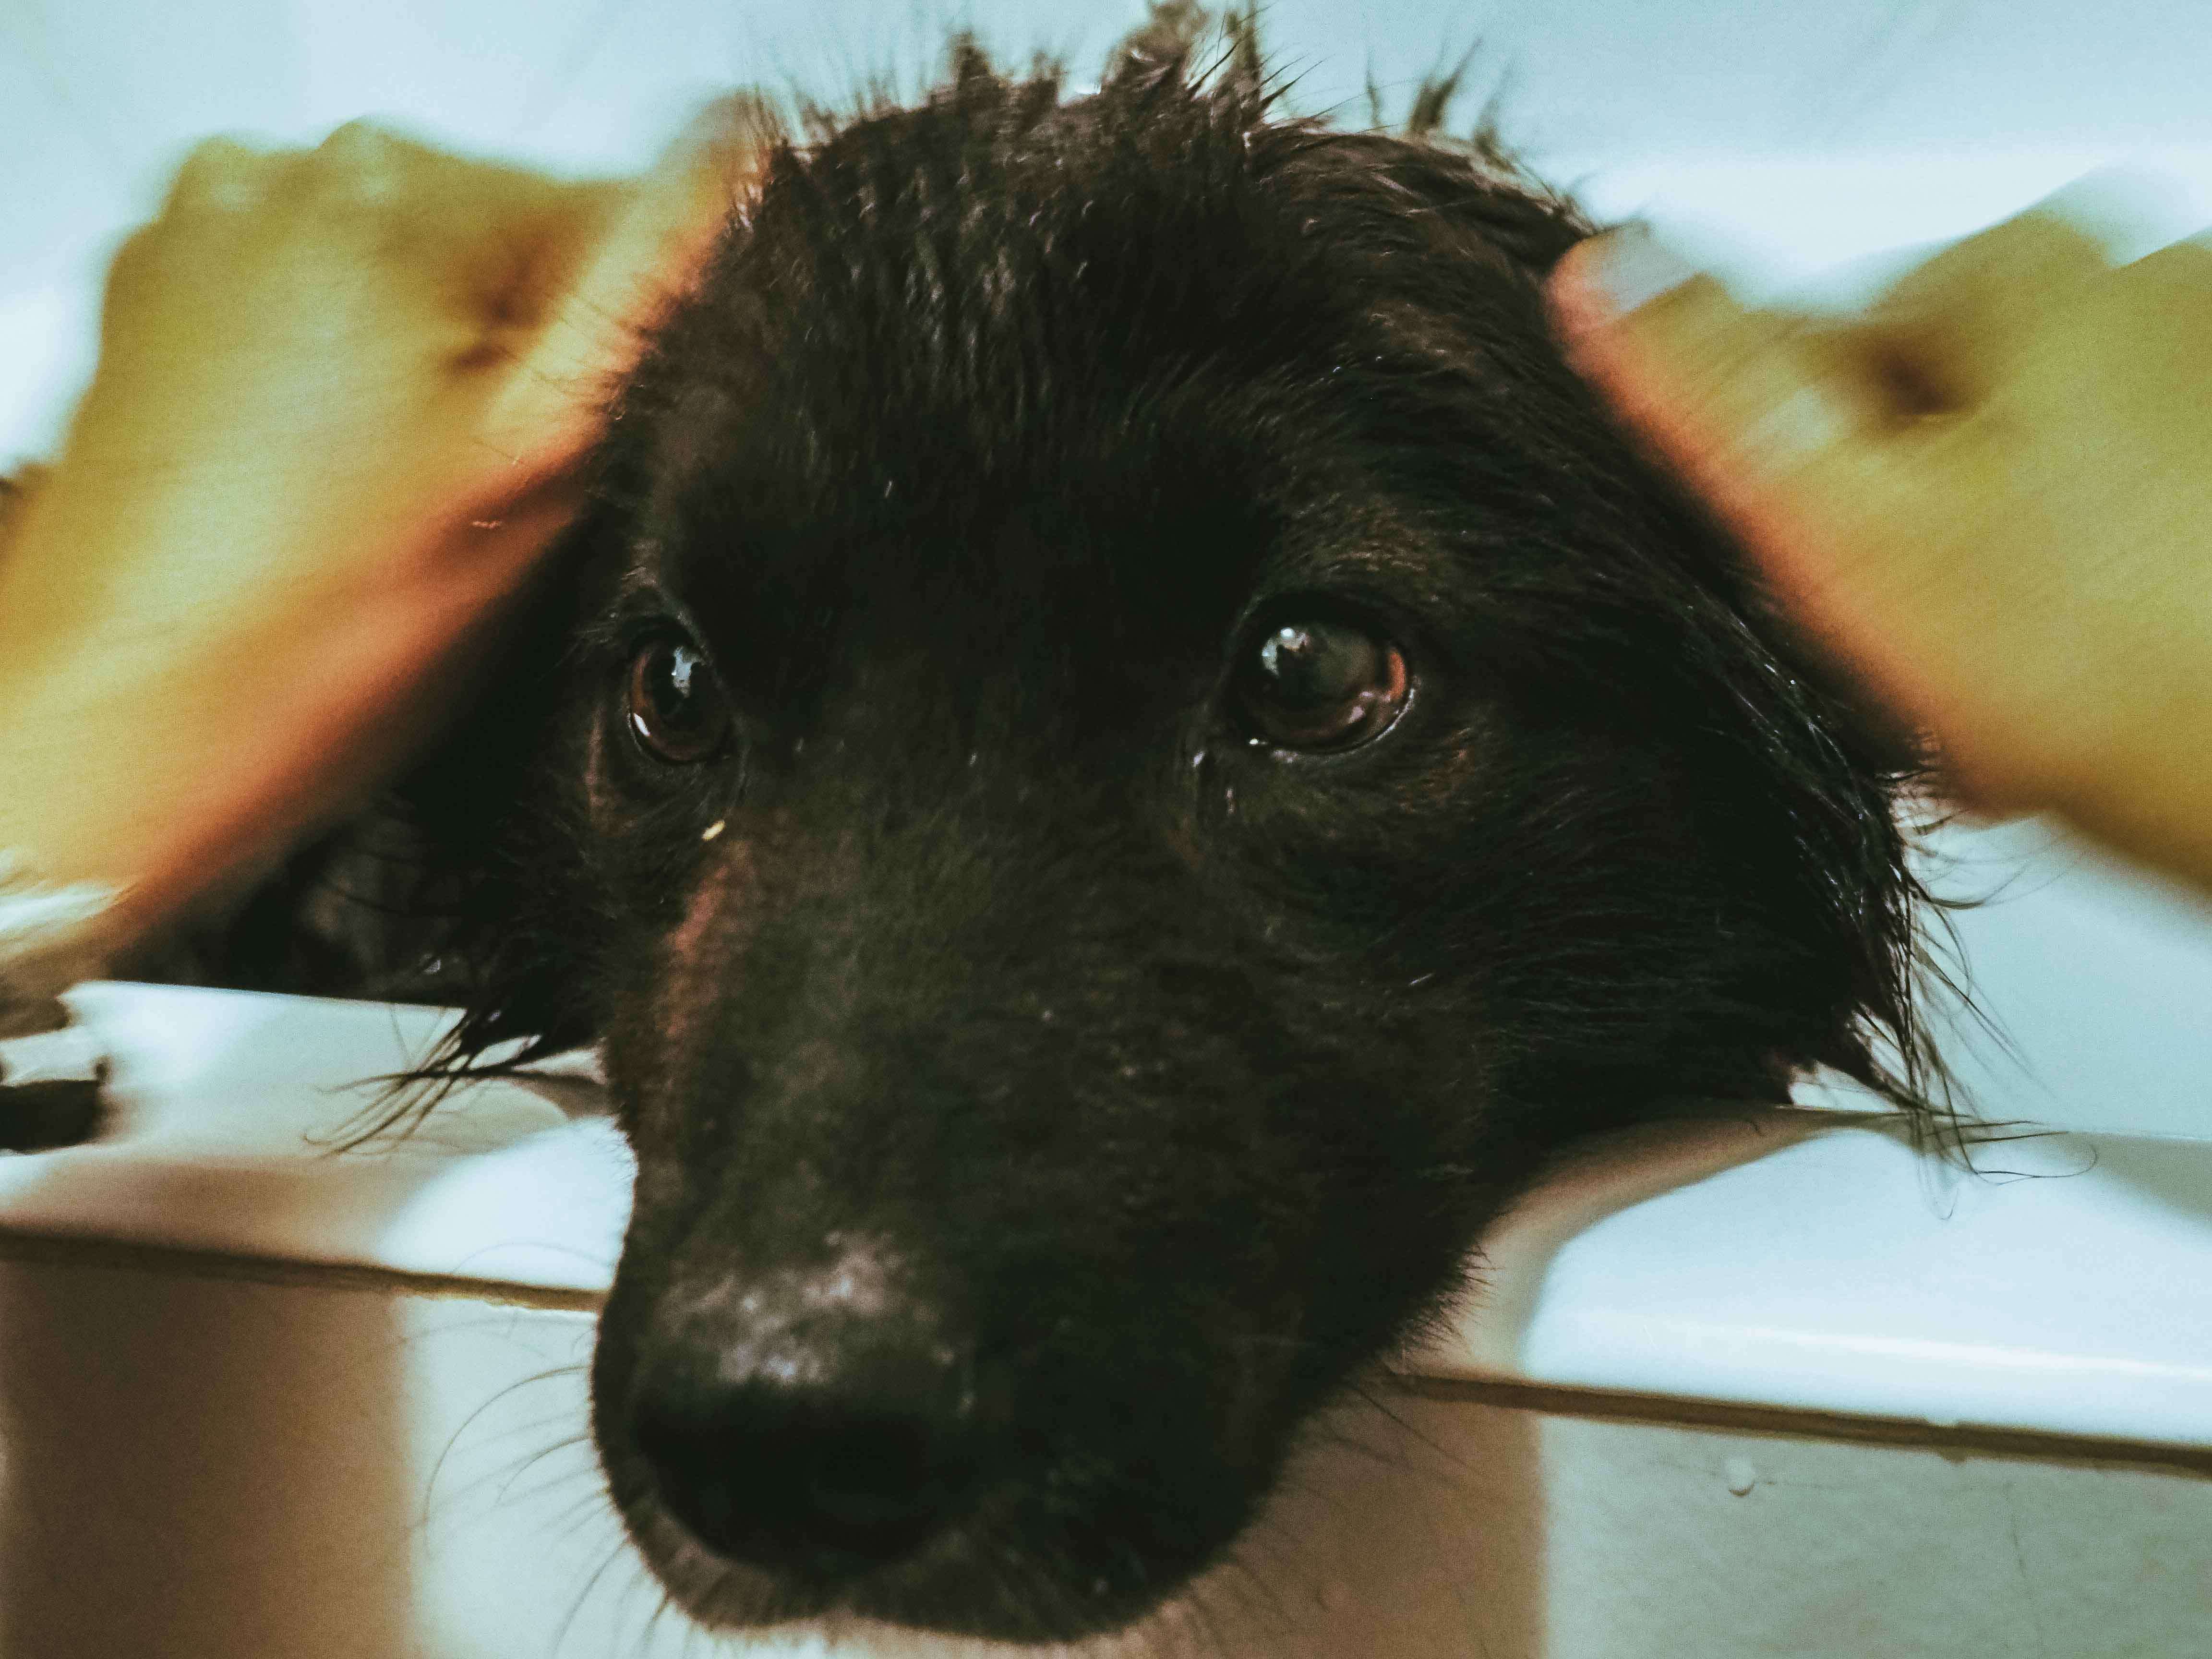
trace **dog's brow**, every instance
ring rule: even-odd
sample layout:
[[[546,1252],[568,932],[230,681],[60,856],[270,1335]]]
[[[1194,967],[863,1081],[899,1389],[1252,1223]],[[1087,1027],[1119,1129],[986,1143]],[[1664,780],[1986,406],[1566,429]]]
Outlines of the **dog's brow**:
[[[632,644],[635,629],[657,620],[670,619],[696,634],[696,625],[683,600],[665,579],[662,545],[656,538],[641,538],[630,544],[629,554],[603,603],[582,627],[580,641],[586,649],[614,649]]]

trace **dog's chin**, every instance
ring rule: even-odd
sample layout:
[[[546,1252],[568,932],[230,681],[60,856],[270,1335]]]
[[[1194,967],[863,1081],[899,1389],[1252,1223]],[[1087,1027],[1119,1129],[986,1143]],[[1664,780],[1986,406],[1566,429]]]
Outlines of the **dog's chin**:
[[[1146,1574],[1126,1585],[1097,1576],[1079,1587],[981,1524],[953,1529],[907,1560],[834,1582],[811,1580],[726,1558],[703,1543],[647,1488],[617,1496],[625,1527],[676,1607],[709,1631],[815,1637],[836,1650],[947,1659],[956,1655],[1034,1654],[1041,1646],[1059,1653],[1107,1656],[1118,1651],[1163,1601],[1160,1581]]]

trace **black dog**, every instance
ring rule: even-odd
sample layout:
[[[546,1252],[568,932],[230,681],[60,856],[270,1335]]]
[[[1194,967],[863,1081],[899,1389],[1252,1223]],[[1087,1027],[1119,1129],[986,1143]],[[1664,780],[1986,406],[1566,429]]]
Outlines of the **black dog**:
[[[1247,31],[1217,71],[1188,74],[1188,40],[1163,25],[1127,46],[1095,96],[999,76],[970,48],[942,91],[785,149],[618,400],[591,512],[572,535],[514,670],[416,793],[463,909],[442,950],[476,987],[450,1068],[598,1039],[639,1164],[635,1212],[594,1362],[596,1436],[616,1500],[679,1605],[713,1626],[848,1614],[1022,1641],[1066,1638],[1129,1622],[1225,1551],[1316,1410],[1455,1297],[1476,1233],[1564,1142],[1695,1099],[1771,1100],[1815,1063],[1916,1102],[1911,884],[1892,814],[1895,755],[1804,663],[1717,529],[1617,431],[1551,337],[1540,283],[1586,224],[1482,148],[1273,119]]]

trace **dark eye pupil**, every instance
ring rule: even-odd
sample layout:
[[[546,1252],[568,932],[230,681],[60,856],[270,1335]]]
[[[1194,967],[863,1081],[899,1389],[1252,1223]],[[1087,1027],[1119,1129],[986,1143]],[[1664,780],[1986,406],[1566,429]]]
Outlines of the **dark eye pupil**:
[[[697,647],[684,640],[661,640],[646,647],[633,659],[628,688],[628,718],[634,735],[650,753],[670,763],[689,764],[709,758],[721,745],[729,715],[711,667]]]
[[[1378,641],[1357,630],[1327,623],[1288,625],[1278,629],[1263,641],[1259,649],[1260,667],[1274,699],[1287,709],[1314,710],[1347,699],[1376,681],[1382,650]]]
[[[687,645],[672,645],[657,652],[647,684],[656,717],[663,725],[679,725],[695,714],[702,700],[694,690],[702,664],[697,653]]]
[[[1380,735],[1394,723],[1409,693],[1410,679],[1404,653],[1390,641],[1354,623],[1315,619],[1273,627],[1251,647],[1233,682],[1234,696],[1255,741],[1282,749],[1326,750],[1352,747]]]

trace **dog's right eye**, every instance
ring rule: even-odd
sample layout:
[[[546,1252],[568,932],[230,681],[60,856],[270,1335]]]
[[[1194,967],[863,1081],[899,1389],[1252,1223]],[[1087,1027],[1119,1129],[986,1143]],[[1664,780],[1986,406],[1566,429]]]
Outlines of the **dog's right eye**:
[[[663,763],[678,766],[699,764],[716,757],[726,745],[732,721],[730,708],[716,674],[700,647],[686,638],[663,636],[646,642],[632,656],[626,678],[626,724],[641,749]]]
[[[1253,741],[1285,750],[1324,752],[1354,748],[1382,735],[1395,724],[1408,702],[1413,684],[1404,650],[1381,632],[1353,618],[1299,616],[1274,626],[1249,642],[1230,686],[1231,696]]]

